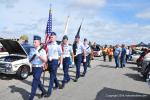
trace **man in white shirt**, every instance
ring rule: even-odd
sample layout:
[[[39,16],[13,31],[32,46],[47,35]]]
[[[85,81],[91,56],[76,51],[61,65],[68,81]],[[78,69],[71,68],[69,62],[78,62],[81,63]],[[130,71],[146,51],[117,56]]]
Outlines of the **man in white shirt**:
[[[63,54],[63,67],[64,77],[62,81],[62,84],[61,89],[64,88],[66,82],[67,84],[70,80],[69,71],[68,73],[70,61],[70,53],[72,56],[72,64],[74,64],[74,56],[72,46],[69,46],[68,42],[68,38],[67,35],[64,35],[63,37],[61,46]]]
[[[37,89],[38,87],[42,92],[41,96],[42,98],[45,94],[46,96],[46,91],[41,83],[40,78],[44,68],[44,64],[47,62],[47,58],[46,53],[44,49],[41,49],[41,45],[40,47],[41,41],[41,37],[36,35],[34,37],[34,48],[30,49],[29,58],[31,62],[32,66],[33,78],[32,85],[31,94],[29,100],[33,100]]]
[[[44,97],[49,97],[51,95],[53,87],[54,82],[55,84],[55,88],[58,88],[59,87],[59,83],[57,79],[57,75],[56,77],[57,73],[57,69],[59,65],[58,62],[59,64],[59,58],[60,60],[60,66],[62,66],[62,51],[60,45],[57,44],[56,39],[56,34],[55,32],[51,32],[50,36],[48,37],[50,38],[49,41],[50,41],[48,45],[48,67],[50,74],[50,80],[49,84],[48,91],[47,95]]]
[[[78,33],[75,37],[75,40],[73,46],[73,51],[75,56],[74,60],[75,58],[76,72],[76,77],[74,81],[75,82],[77,82],[80,77],[80,68],[82,60],[82,53],[84,57],[83,62],[86,62],[86,58],[85,51],[83,44],[80,40],[80,37]]]
[[[86,62],[83,62],[84,72],[83,70],[83,75],[82,76],[84,77],[87,71],[87,63],[89,60],[90,59],[89,56],[91,52],[91,49],[89,45],[88,46],[88,41],[85,37],[83,45],[85,50],[86,58]],[[84,54],[83,56],[83,61],[84,59]]]

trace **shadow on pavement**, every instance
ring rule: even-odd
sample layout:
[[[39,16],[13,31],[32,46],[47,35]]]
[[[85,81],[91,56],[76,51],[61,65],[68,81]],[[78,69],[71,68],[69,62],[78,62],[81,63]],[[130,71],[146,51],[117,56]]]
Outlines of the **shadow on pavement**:
[[[139,73],[140,68],[136,67],[129,67],[127,68],[131,69],[135,71],[138,71]]]
[[[18,79],[16,76],[17,75],[6,74],[2,74],[1,72],[0,77],[0,79],[3,80],[7,80]]]
[[[127,76],[128,76],[128,77],[133,79],[134,80],[138,81],[145,82],[145,79],[141,77],[137,74],[128,73],[123,75]]]
[[[111,68],[115,68],[115,66],[107,65],[97,65],[101,67]]]
[[[25,79],[26,80],[19,80],[22,82],[30,86],[32,85],[32,81],[33,80],[29,81]]]
[[[119,90],[110,88],[104,87],[102,90],[97,93],[95,100],[150,100],[150,95],[148,94],[139,93],[135,92],[127,91]]]
[[[11,89],[11,93],[14,93],[19,92],[17,93],[21,94],[23,100],[28,100],[29,99],[29,95],[30,93],[24,89],[19,87],[14,86],[16,85],[12,85],[8,87]]]

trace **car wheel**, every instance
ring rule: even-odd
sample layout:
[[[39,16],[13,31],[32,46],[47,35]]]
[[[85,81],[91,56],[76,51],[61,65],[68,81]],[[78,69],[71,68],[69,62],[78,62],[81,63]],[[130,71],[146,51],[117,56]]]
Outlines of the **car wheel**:
[[[28,66],[23,66],[19,68],[17,72],[17,76],[21,79],[25,79],[29,76],[30,72],[30,70]]]

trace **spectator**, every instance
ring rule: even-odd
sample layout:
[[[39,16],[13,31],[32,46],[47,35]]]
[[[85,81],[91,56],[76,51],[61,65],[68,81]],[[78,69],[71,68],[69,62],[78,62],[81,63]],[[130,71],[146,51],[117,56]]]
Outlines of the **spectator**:
[[[126,49],[124,44],[122,44],[122,47],[120,60],[121,68],[125,67],[126,59]]]
[[[120,63],[120,61],[121,49],[118,44],[117,44],[115,48],[114,55],[116,66],[116,68],[118,68]]]

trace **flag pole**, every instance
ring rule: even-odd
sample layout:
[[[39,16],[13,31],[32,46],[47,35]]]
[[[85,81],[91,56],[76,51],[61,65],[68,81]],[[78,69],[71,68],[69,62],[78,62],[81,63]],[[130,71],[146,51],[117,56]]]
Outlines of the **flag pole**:
[[[83,17],[81,22],[81,26],[84,20],[84,17]]]
[[[70,16],[68,16],[67,19],[65,26],[64,36],[65,35],[67,35],[68,28],[68,24],[70,19]]]
[[[83,16],[81,23],[77,32],[77,35],[81,34],[80,33],[81,28],[84,20],[84,18]]]
[[[48,67],[48,65],[49,64],[45,63],[43,73],[43,84],[44,86],[45,77],[45,73]],[[49,17],[52,11],[51,10],[52,4],[50,2],[49,8],[50,6],[49,13]],[[48,37],[48,35],[46,35],[45,38],[45,46],[47,46],[47,40],[46,40]],[[45,33],[47,34],[49,33],[46,33],[46,30]],[[51,29],[52,31],[52,26]],[[51,21],[51,23],[52,23],[52,22]]]

